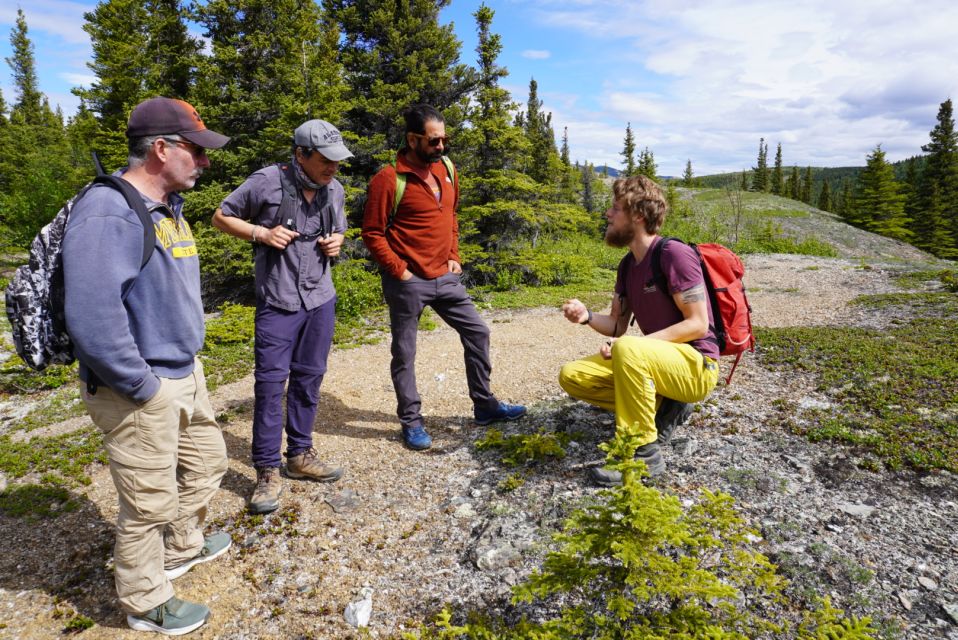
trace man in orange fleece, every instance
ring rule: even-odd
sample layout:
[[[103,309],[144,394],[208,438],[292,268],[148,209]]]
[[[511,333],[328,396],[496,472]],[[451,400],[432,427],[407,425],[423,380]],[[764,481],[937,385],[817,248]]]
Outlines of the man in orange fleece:
[[[459,333],[463,345],[469,395],[473,402],[475,423],[484,425],[501,420],[516,420],[526,413],[525,406],[501,403],[490,390],[489,328],[480,317],[460,278],[462,271],[458,250],[458,228],[456,213],[459,195],[458,177],[451,162],[442,157],[448,146],[443,116],[432,106],[417,103],[403,113],[406,124],[404,146],[397,154],[395,166],[384,167],[370,182],[362,229],[363,240],[382,271],[382,288],[389,308],[392,339],[391,374],[397,397],[397,413],[401,424],[404,444],[414,450],[428,449],[433,442],[424,427],[415,375],[416,340],[419,318],[426,304],[432,307],[441,318]]]

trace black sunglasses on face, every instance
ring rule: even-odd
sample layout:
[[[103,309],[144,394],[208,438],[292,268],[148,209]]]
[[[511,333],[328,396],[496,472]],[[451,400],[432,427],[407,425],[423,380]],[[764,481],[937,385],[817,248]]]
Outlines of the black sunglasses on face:
[[[426,141],[429,146],[435,147],[442,143],[444,147],[448,147],[450,143],[449,137],[447,136],[427,138],[424,134],[421,134],[412,132],[415,136],[426,139]]]

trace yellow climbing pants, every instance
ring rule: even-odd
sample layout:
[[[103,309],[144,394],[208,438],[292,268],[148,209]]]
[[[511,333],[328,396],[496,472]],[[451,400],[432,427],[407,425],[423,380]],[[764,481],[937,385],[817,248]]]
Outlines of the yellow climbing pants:
[[[559,375],[560,386],[572,397],[614,412],[617,433],[637,437],[638,447],[656,440],[655,413],[662,396],[686,403],[699,402],[708,396],[718,382],[718,366],[715,360],[704,356],[689,345],[635,336],[623,336],[613,343],[611,360],[606,360],[599,354],[564,364]]]

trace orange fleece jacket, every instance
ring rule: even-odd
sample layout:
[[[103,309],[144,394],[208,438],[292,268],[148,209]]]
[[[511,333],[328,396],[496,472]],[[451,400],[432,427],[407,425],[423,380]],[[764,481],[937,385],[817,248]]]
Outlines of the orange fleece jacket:
[[[455,178],[448,175],[445,165],[441,162],[433,163],[429,168],[441,186],[441,196],[438,202],[428,185],[413,173],[403,153],[397,153],[396,167],[386,166],[375,175],[369,184],[362,228],[362,239],[373,257],[392,277],[399,278],[407,268],[417,276],[432,279],[448,273],[448,260],[460,261],[458,250],[458,224],[456,214],[459,193],[458,172]],[[394,218],[389,223],[396,191],[396,172],[406,173],[406,187]]]

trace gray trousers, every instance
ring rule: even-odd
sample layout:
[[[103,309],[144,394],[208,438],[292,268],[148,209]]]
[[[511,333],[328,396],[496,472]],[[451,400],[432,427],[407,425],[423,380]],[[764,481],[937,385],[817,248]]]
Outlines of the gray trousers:
[[[498,403],[490,388],[491,362],[489,352],[490,330],[478,313],[459,276],[451,272],[434,279],[425,279],[414,275],[410,280],[402,281],[384,273],[382,280],[384,296],[389,308],[392,340],[391,351],[391,374],[397,398],[397,414],[402,426],[412,426],[422,422],[421,399],[417,389],[415,373],[415,360],[419,317],[427,304],[450,326],[458,332],[464,349],[464,357],[469,395],[475,407],[484,410],[494,409]]]

